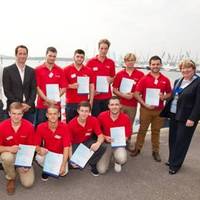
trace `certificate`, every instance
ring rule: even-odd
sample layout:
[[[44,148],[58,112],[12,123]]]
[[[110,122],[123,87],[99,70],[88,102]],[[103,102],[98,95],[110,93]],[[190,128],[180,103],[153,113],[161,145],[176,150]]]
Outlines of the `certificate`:
[[[109,84],[107,80],[107,76],[97,76],[96,83],[96,91],[100,93],[108,93],[109,89]]]
[[[147,88],[146,91],[145,103],[149,105],[156,106],[160,105],[159,104],[160,98],[160,89],[151,88]]]
[[[77,93],[80,94],[89,94],[89,77],[85,76],[81,77],[82,76],[78,76],[77,79],[78,86]]]
[[[132,79],[126,78],[122,78],[120,86],[119,91],[123,93],[130,93],[132,90],[133,86],[135,83],[136,82]]]
[[[56,102],[60,102],[60,98],[59,85],[57,84],[46,84],[46,95],[48,99],[56,101]]]
[[[45,157],[44,165],[43,170],[44,173],[54,177],[58,177],[59,175],[60,169],[62,164],[63,158],[63,154],[60,154],[48,151],[48,152]]]
[[[31,168],[34,155],[35,151],[35,148],[37,147],[30,145],[24,145],[20,144],[19,147],[19,149],[16,155],[15,164],[16,167],[24,167]]]
[[[111,137],[112,139],[111,146],[114,147],[125,147],[126,145],[126,140],[125,131],[125,127],[113,127],[115,128],[110,128]]]
[[[88,161],[94,153],[94,151],[92,151],[87,147],[83,144],[81,143],[77,148],[73,154],[70,160],[70,162],[75,164],[79,166],[80,168],[84,168]]]

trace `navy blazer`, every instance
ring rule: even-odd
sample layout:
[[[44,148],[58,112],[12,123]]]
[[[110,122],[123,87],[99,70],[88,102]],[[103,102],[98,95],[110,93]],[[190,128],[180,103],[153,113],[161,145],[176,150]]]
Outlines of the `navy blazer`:
[[[198,75],[197,78],[194,80],[186,87],[179,93],[177,104],[177,110],[175,115],[175,119],[179,121],[187,121],[188,119],[193,121],[196,122],[200,119],[200,78]],[[170,117],[172,116],[170,112],[171,104],[173,100],[175,93],[175,91],[176,87],[180,86],[183,79],[183,78],[176,80],[174,85],[173,92],[171,98],[167,101],[165,106],[160,115],[162,117],[172,118]],[[178,86],[177,84],[178,82]]]
[[[25,67],[25,72],[23,84],[17,67],[16,64],[14,64],[10,66],[4,68],[3,73],[3,87],[5,95],[7,98],[7,110],[12,102],[23,102],[23,94],[24,94],[26,101],[23,103],[26,103],[31,106],[31,107],[30,111],[34,111],[35,107],[36,91],[36,82],[34,69],[28,66]]]

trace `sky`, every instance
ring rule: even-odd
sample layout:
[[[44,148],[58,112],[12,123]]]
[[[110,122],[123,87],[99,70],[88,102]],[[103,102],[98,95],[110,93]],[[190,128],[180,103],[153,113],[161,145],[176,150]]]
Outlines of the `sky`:
[[[47,46],[54,46],[57,48],[59,57],[71,57],[76,49],[81,48],[85,50],[88,57],[92,56],[97,53],[97,45],[99,40],[103,38],[108,38],[111,42],[110,54],[123,55],[128,52],[132,52],[139,56],[148,56],[156,54],[160,55],[165,51],[174,54],[183,53],[187,51],[194,56],[200,56],[200,46],[199,42],[200,34],[200,28],[199,24],[200,18],[200,0],[103,0],[16,0],[0,0],[1,5],[0,18],[1,23],[0,40],[0,54],[9,55],[14,55],[14,50],[17,45],[24,44],[28,47],[30,56],[44,56]]]

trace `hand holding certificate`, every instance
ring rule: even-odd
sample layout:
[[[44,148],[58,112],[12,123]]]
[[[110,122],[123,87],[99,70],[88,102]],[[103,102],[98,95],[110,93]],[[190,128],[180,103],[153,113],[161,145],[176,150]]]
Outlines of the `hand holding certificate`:
[[[152,88],[147,88],[146,90],[146,94],[145,103],[152,106],[158,106],[160,101],[160,89]]]
[[[125,147],[126,145],[126,140],[125,131],[125,127],[113,127],[115,128],[111,128],[110,131],[112,140],[111,145],[113,147]]]
[[[109,89],[109,84],[107,80],[107,76],[97,76],[96,81],[96,91],[100,93],[108,93]]]
[[[75,164],[79,166],[80,168],[84,168],[88,161],[94,153],[94,151],[92,151],[87,147],[83,144],[81,143],[73,154],[70,160],[70,162]]]
[[[46,84],[46,95],[48,99],[53,100],[57,102],[60,102],[60,96],[59,85],[57,84]]]
[[[49,175],[54,177],[58,177],[59,175],[60,169],[62,164],[63,158],[63,154],[60,154],[48,151],[48,153],[46,154],[44,163],[43,172]]]
[[[77,78],[78,88],[77,93],[80,94],[89,94],[89,77],[83,76],[84,77],[78,76]]]
[[[133,79],[126,78],[122,78],[120,86],[119,91],[123,93],[128,93],[132,92],[133,84],[134,86],[135,82]]]
[[[20,144],[19,147],[19,149],[16,155],[15,164],[16,167],[24,167],[31,168],[34,155],[35,151],[35,148],[37,147],[30,145],[24,145]]]

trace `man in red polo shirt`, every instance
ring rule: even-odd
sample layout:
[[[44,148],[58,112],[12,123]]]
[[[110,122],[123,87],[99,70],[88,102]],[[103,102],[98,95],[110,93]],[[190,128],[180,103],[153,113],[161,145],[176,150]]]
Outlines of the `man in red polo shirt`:
[[[109,101],[108,108],[110,109],[107,111],[102,112],[98,117],[98,119],[100,123],[101,128],[103,131],[104,136],[106,144],[106,151],[98,163],[97,168],[99,172],[99,173],[104,174],[108,170],[112,156],[113,155],[115,163],[114,168],[116,172],[120,172],[122,168],[122,165],[126,163],[127,159],[127,155],[126,148],[124,147],[118,147],[112,148],[111,145],[112,140],[111,137],[111,128],[124,127],[125,131],[126,142],[128,140],[132,133],[131,121],[130,120],[127,114],[124,113],[119,110],[121,110],[121,106],[119,98],[117,96],[113,96]]]
[[[156,56],[154,56],[149,59],[150,72],[140,80],[136,88],[135,95],[136,99],[140,102],[141,106],[140,113],[140,126],[136,141],[135,148],[132,153],[131,155],[133,156],[137,156],[140,152],[144,143],[146,133],[150,124],[151,124],[151,131],[152,151],[152,155],[155,161],[160,162],[161,160],[159,152],[159,146],[160,130],[163,125],[163,120],[159,115],[164,106],[164,100],[165,100],[170,97],[171,93],[171,89],[170,80],[161,73],[160,74],[160,69],[162,65],[162,61],[160,57]],[[158,96],[159,100],[159,105],[157,106],[148,105],[146,102],[147,89],[159,89],[159,92]]]
[[[92,107],[94,95],[94,79],[93,72],[89,68],[84,66],[83,64],[85,57],[85,52],[81,49],[77,49],[74,53],[74,63],[68,66],[64,69],[65,81],[67,82],[66,97],[66,121],[68,122],[72,119],[77,115],[77,107],[80,102],[89,100],[89,101]],[[79,93],[78,89],[82,86],[78,84],[78,79],[80,78],[84,78],[89,79],[88,90],[89,93]],[[85,82],[81,83],[84,84],[84,83]]]
[[[71,144],[69,130],[67,125],[63,123],[58,120],[60,116],[59,107],[54,105],[50,105],[52,106],[48,107],[46,115],[48,120],[47,122],[44,122],[38,125],[37,130],[35,136],[35,141],[37,145],[36,150],[37,151],[36,160],[37,161],[39,165],[43,166],[46,153],[49,151],[60,154],[63,154],[63,161],[60,170],[60,176],[65,176],[68,172],[68,166],[69,148]],[[47,181],[49,176],[43,173],[42,174],[42,179],[43,181]]]
[[[88,61],[86,66],[87,66],[93,70],[95,77],[95,88],[97,89],[96,85],[97,83],[97,78],[102,77],[106,77],[107,81],[109,85],[108,92],[103,93],[99,93],[97,90],[94,97],[94,100],[92,110],[92,115],[97,116],[102,112],[108,109],[107,107],[108,101],[112,96],[111,89],[110,85],[112,84],[115,74],[115,64],[113,60],[109,58],[107,58],[107,54],[110,46],[110,42],[106,39],[103,39],[99,41],[98,46],[99,53],[96,57],[92,58]]]
[[[99,174],[96,168],[96,165],[99,160],[105,151],[105,147],[106,146],[102,145],[104,141],[104,137],[100,128],[98,120],[94,117],[90,115],[91,109],[91,105],[87,102],[82,101],[78,106],[77,111],[78,112],[78,116],[73,119],[69,122],[69,127],[71,135],[72,145],[72,152],[74,152],[79,145],[81,143],[82,143],[92,150],[94,151],[94,153],[88,162],[90,162],[89,163],[91,167],[91,172],[94,176],[98,176]],[[97,138],[97,140],[95,139],[94,138],[94,133]]]
[[[7,193],[12,195],[15,191],[16,170],[18,172],[20,180],[22,185],[27,188],[32,186],[34,182],[34,171],[32,166],[30,169],[21,167],[15,168],[14,164],[15,160],[16,154],[19,148],[18,145],[20,144],[29,145],[33,145],[34,143],[34,129],[32,124],[28,121],[24,119],[22,119],[23,115],[23,112],[24,108],[22,104],[18,102],[14,102],[10,104],[9,109],[9,114],[10,118],[4,121],[0,124],[0,159],[1,157],[3,167],[6,175],[6,179],[8,180],[7,185]]]
[[[56,100],[50,99],[47,96],[47,85],[48,87],[57,86],[59,89],[59,96],[63,95],[65,91],[65,85],[63,69],[62,69],[58,66],[55,63],[57,54],[57,50],[53,47],[48,47],[46,51],[46,59],[45,63],[39,66],[35,69],[37,86],[38,97],[37,102],[36,109],[37,107],[36,114],[36,125],[42,122],[46,121],[46,110],[48,106],[53,105],[59,105],[60,100]]]

